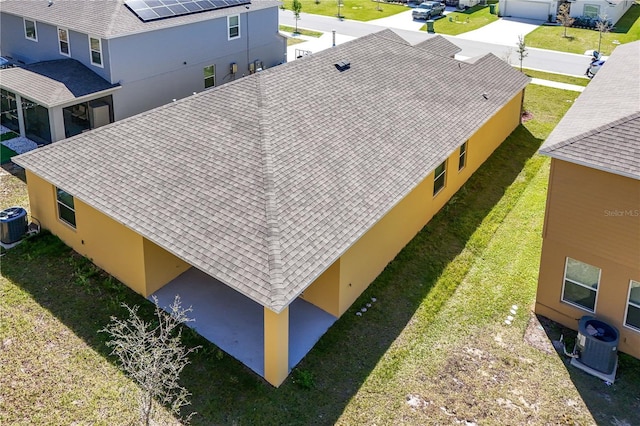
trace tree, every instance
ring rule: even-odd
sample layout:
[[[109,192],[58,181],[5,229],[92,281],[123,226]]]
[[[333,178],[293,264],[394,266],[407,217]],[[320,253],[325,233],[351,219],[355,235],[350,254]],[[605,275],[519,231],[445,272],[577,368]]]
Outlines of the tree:
[[[559,7],[557,16],[557,20],[563,25],[564,29],[564,33],[563,37],[567,38],[567,28],[572,26],[576,19],[570,16],[570,7],[569,3],[564,3]]]
[[[298,0],[293,0],[292,6],[292,10],[294,14],[296,23],[295,32],[296,33],[298,33],[298,21],[300,18],[300,14],[302,7],[302,3]]]
[[[517,48],[516,52],[518,53],[518,57],[520,62],[520,71],[522,72],[523,66],[522,68],[523,59],[528,56],[528,54],[525,42],[523,35],[519,35],[518,38]]]
[[[121,367],[139,386],[142,391],[137,395],[141,424],[150,425],[157,415],[154,400],[170,409],[172,415],[179,417],[181,407],[191,404],[188,399],[190,393],[179,384],[179,377],[184,367],[189,364],[188,355],[200,347],[186,349],[180,342],[182,329],[180,325],[193,320],[186,316],[192,309],[182,309],[179,296],[175,297],[174,301],[170,307],[171,313],[166,313],[160,308],[156,297],[154,296],[156,323],[146,322],[138,315],[138,306],[130,307],[125,304],[121,305],[128,310],[129,317],[124,320],[112,316],[110,324],[100,331],[108,334],[112,338],[105,344],[112,349],[111,354],[118,357]],[[182,420],[188,423],[194,412]]]
[[[595,25],[596,30],[600,31],[599,32],[599,42],[597,51],[601,53],[601,45],[602,37],[603,33],[607,33],[614,27],[608,19],[606,14],[602,16],[600,16]]]

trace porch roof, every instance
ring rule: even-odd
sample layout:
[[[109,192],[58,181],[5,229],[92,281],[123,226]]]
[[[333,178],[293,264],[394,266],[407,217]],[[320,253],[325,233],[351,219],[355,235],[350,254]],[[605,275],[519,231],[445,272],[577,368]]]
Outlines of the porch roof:
[[[585,89],[549,136],[540,149],[540,153],[558,159],[640,180],[640,73],[640,41],[618,46],[590,83]]]
[[[4,89],[18,94],[47,108],[67,104],[89,95],[117,89],[119,85],[110,83],[76,60],[72,59],[62,59],[60,60],[44,61],[28,65],[0,70],[0,86]]]

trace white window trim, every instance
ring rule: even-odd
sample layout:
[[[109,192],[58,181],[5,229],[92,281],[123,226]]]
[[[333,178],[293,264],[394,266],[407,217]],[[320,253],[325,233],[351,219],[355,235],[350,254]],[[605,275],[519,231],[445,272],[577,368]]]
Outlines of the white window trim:
[[[466,168],[467,162],[468,141],[465,141],[460,147],[458,158],[458,170],[459,172]],[[464,155],[464,163],[461,168],[460,166],[460,160]],[[464,152],[461,151],[461,149],[464,145]]]
[[[445,189],[446,185],[447,160],[445,160],[437,166],[434,170],[434,177],[433,181],[434,185],[434,191],[435,189],[436,181],[442,176],[444,175],[444,182],[441,188],[436,191],[438,192],[434,192],[433,197],[437,196],[441,191]],[[444,164],[443,172],[436,176],[435,173],[436,172],[438,167],[443,164]]]
[[[227,16],[227,32],[228,40],[233,40],[241,38],[241,36],[240,15],[229,15],[231,16]],[[232,28],[230,24],[230,19],[234,17],[237,17],[238,21],[237,27],[238,29],[238,35],[234,37],[231,37],[230,32],[231,28]]]
[[[601,8],[600,5],[596,4],[585,4],[583,7],[583,15],[586,16],[590,16],[586,14],[586,8],[589,7],[593,7],[597,9],[597,13],[596,13],[594,18],[591,19],[595,19],[599,17],[601,12]]]
[[[602,268],[597,268],[599,269],[598,280],[598,285],[595,290],[591,287],[575,281],[566,277],[568,259],[572,259],[581,263],[586,263],[570,257],[566,257],[565,261],[565,265],[562,284],[561,301],[562,302],[587,312],[594,313],[596,312],[599,292],[600,287]],[[569,281],[574,284],[590,290],[595,292],[594,308],[591,310],[585,307],[564,299],[565,287],[566,281]],[[596,266],[587,264],[591,266]]]
[[[89,55],[90,63],[95,66],[102,68],[104,68],[104,56],[102,47],[101,38],[89,35],[88,34],[89,50]],[[93,50],[91,44],[91,39],[95,39],[99,41],[100,55],[101,62],[100,64],[93,62],[93,54],[92,56]]]
[[[625,307],[625,311],[623,319],[623,325],[624,327],[634,331],[640,333],[640,328],[634,326],[629,324],[627,324],[628,308],[632,305],[640,309],[640,305],[632,302],[631,301],[630,296],[631,298],[631,293],[632,285],[634,282],[640,284],[640,281],[630,280],[629,285],[627,298]]]
[[[77,229],[77,223],[75,225],[68,222],[63,218],[60,212],[60,205],[63,205],[71,211],[72,211],[77,222],[75,207],[71,207],[67,205],[58,198],[57,192],[59,189],[63,191],[69,195],[74,198],[71,194],[64,190],[58,187],[55,187],[56,195],[55,201],[56,201],[57,212],[58,220],[67,226],[75,230]]]
[[[211,64],[213,65],[206,66],[205,68],[212,67],[213,69],[213,75],[209,77],[204,77],[203,81],[206,89],[212,88],[216,86],[216,68],[215,64]],[[206,82],[207,78],[212,78],[213,80],[213,85],[208,87],[206,87]]]
[[[36,42],[38,41],[38,37],[37,22],[34,20],[23,18],[23,25],[25,38],[28,40]],[[31,38],[27,36],[27,28],[26,21],[33,22],[34,26],[35,34],[35,38]]]
[[[57,29],[59,53],[64,56],[70,57],[71,55],[70,36],[69,31],[67,28],[59,27]],[[68,53],[64,53],[62,50],[61,45],[62,41],[60,38],[60,31],[62,31],[66,32],[67,36],[67,40],[66,41],[68,49]]]

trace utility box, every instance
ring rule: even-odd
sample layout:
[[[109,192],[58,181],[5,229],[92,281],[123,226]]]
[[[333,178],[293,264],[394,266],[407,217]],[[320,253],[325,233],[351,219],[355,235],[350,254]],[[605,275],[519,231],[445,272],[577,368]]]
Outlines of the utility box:
[[[578,333],[574,350],[574,355],[571,360],[572,365],[590,374],[608,382],[613,383],[615,379],[618,363],[617,351],[619,342],[619,332],[615,327],[595,318],[592,316],[584,316],[579,320]]]
[[[0,212],[0,241],[5,244],[11,244],[20,240],[27,233],[27,213],[25,209],[21,207],[11,207]]]

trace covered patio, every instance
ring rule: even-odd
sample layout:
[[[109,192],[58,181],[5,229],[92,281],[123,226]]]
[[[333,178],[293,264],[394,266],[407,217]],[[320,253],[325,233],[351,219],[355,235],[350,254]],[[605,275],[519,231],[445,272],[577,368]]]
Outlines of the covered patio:
[[[154,293],[151,297],[156,296],[161,307],[167,310],[177,294],[181,299],[183,307],[193,307],[190,317],[196,320],[188,324],[191,328],[261,376],[265,378],[265,356],[264,307],[217,280],[195,268],[191,268]],[[337,318],[312,304],[297,297],[289,306],[288,365],[289,371],[299,363]]]
[[[119,85],[110,83],[74,59],[61,59],[0,69],[0,100],[1,106],[0,123],[23,137],[27,137],[40,145],[47,144],[114,122],[112,93],[119,89]]]

